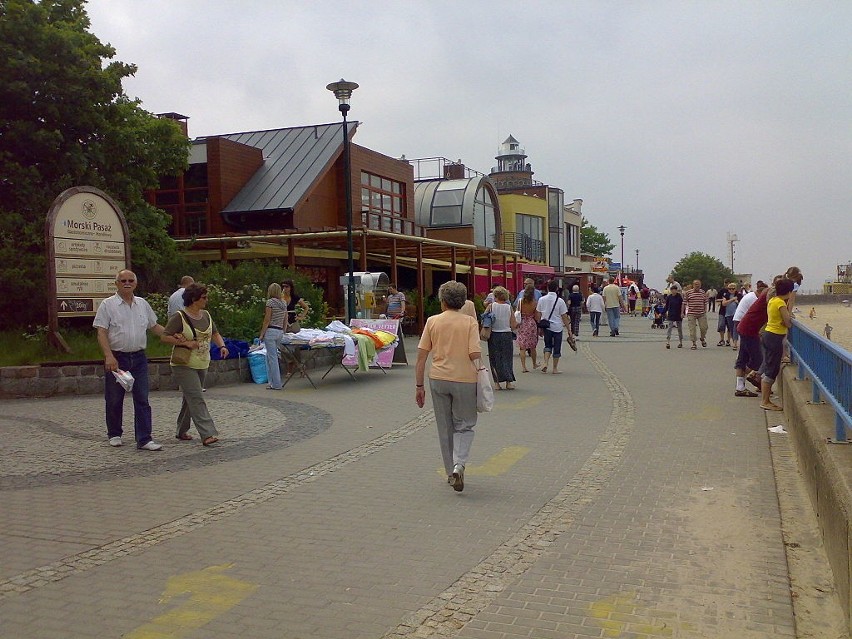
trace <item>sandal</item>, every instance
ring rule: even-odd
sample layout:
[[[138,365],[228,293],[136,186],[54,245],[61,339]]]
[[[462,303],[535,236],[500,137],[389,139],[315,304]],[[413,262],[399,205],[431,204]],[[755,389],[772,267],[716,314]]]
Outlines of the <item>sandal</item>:
[[[690,350],[697,350],[697,346],[693,344],[690,348]]]
[[[219,441],[217,437],[212,436],[207,438],[202,441],[203,446],[211,446],[211,445],[216,443]]]
[[[547,373],[547,366],[543,366],[541,369],[542,374],[543,373]]]
[[[717,346],[725,346],[724,340],[720,340],[717,344]]]
[[[188,433],[182,433],[184,434],[176,435],[176,439],[184,441],[188,441],[193,439],[193,436]]]
[[[706,340],[702,338],[700,341],[702,346],[703,347],[707,347]]]

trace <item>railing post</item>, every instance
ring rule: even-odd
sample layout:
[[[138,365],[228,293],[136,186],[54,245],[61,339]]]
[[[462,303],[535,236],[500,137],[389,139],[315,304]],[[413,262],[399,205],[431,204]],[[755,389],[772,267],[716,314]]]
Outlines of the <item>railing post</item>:
[[[841,415],[839,412],[835,412],[835,441],[839,443],[847,443],[846,427]]]

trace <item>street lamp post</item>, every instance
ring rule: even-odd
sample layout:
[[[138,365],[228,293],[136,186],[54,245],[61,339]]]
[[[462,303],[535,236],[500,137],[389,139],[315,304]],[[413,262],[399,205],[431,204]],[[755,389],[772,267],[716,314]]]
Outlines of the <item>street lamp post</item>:
[[[619,286],[623,286],[624,260],[624,233],[626,229],[624,225],[618,227],[621,238],[621,258],[619,280]]]
[[[343,119],[343,144],[345,192],[347,221],[348,278],[347,283],[347,317],[349,321],[356,316],[356,308],[353,253],[353,217],[352,206],[351,183],[350,144],[348,133],[347,115],[350,108],[349,100],[353,91],[359,87],[358,83],[348,82],[341,78],[341,80],[327,85],[327,89],[333,92],[339,103],[338,107]]]
[[[639,248],[635,249],[636,257],[636,270],[638,273],[639,269]]]

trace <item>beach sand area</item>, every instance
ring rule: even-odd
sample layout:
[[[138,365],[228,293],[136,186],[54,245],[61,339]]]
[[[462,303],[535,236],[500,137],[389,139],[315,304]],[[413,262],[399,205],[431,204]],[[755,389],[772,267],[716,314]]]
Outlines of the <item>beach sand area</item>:
[[[822,336],[826,322],[832,327],[831,340],[852,353],[852,305],[845,307],[839,303],[833,304],[805,305],[796,304],[800,312],[796,313],[796,318],[805,326]],[[808,315],[812,305],[816,312],[816,319],[810,319]]]

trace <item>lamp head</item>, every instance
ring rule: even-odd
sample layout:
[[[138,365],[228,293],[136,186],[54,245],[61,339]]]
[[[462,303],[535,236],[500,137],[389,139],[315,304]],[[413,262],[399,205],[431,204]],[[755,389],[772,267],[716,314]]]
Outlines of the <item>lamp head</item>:
[[[359,87],[358,83],[348,82],[342,79],[337,82],[328,84],[326,88],[330,91],[333,92],[339,103],[339,110],[345,114],[350,109],[349,101],[353,91]]]

